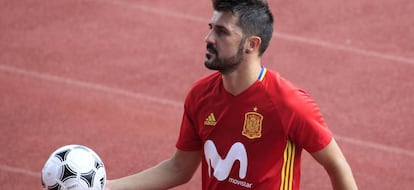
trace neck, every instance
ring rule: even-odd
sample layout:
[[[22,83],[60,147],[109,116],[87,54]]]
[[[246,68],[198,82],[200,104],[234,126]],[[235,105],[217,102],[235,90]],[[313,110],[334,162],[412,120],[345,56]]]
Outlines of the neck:
[[[260,59],[255,59],[253,60],[252,60],[241,63],[237,69],[231,72],[226,74],[222,74],[223,84],[226,91],[233,95],[238,95],[248,88],[253,84],[256,82],[261,70],[261,66]]]

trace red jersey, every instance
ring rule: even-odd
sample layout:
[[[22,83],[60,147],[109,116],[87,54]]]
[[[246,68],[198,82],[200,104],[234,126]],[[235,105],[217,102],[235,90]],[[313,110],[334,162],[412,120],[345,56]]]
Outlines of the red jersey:
[[[217,190],[248,189],[263,190],[278,189],[282,190],[299,189],[301,157],[301,150],[305,149],[309,152],[314,152],[322,149],[331,142],[332,135],[322,117],[319,110],[314,101],[309,95],[281,77],[275,72],[267,71],[264,67],[258,81],[237,96],[230,94],[224,89],[220,72],[214,73],[200,80],[193,86],[186,99],[180,135],[176,145],[178,149],[185,151],[203,150],[202,167],[202,190]]]

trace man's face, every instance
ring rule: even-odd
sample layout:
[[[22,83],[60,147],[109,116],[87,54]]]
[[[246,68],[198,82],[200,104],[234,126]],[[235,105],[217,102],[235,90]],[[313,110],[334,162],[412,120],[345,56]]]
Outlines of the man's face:
[[[207,49],[205,63],[206,67],[212,70],[217,70],[223,73],[228,73],[236,69],[238,65],[242,62],[243,58],[244,50],[244,44],[245,40],[241,29],[237,24],[238,18],[229,12],[221,12],[215,11],[213,15],[209,24],[210,30],[205,39],[207,45]]]

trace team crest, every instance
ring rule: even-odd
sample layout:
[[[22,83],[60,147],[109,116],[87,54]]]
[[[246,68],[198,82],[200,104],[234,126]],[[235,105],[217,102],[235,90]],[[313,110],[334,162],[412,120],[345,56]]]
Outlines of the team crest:
[[[243,129],[242,134],[243,135],[248,138],[250,139],[254,139],[259,138],[262,136],[262,126],[263,116],[259,113],[256,112],[257,108],[254,108],[255,112],[249,112],[245,113],[245,117]]]

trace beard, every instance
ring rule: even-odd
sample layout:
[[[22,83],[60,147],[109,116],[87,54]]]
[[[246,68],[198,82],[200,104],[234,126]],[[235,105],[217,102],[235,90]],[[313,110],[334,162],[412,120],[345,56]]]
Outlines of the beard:
[[[238,50],[236,54],[230,57],[226,58],[219,58],[219,54],[217,50],[214,46],[213,44],[207,44],[207,49],[209,53],[206,54],[206,59],[204,63],[206,68],[213,70],[219,71],[220,73],[225,74],[229,73],[237,69],[237,68],[241,63],[243,59],[243,45],[244,40],[242,40],[239,46]]]

